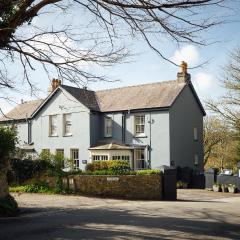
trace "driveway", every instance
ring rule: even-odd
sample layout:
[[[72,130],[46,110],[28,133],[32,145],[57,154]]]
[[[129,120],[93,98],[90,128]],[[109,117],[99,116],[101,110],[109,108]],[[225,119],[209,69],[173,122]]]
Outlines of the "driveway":
[[[0,219],[0,240],[67,240],[90,239],[240,239],[240,194],[233,195],[209,192],[204,190],[178,190],[178,196],[179,200],[174,202],[160,201],[134,201],[93,198],[78,196],[47,195],[37,194],[14,194],[22,209],[22,213],[19,217]]]

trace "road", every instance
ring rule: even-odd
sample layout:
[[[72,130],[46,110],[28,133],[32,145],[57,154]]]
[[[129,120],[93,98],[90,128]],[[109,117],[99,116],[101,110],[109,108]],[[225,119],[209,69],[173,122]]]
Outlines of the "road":
[[[8,218],[0,218],[0,240],[67,240],[90,239],[175,239],[240,239],[240,194],[220,193],[207,192],[206,190],[178,190],[178,196],[179,200],[174,202],[160,201],[134,201],[94,198],[79,196],[46,195],[38,194],[14,194],[21,208],[22,213],[18,217]]]

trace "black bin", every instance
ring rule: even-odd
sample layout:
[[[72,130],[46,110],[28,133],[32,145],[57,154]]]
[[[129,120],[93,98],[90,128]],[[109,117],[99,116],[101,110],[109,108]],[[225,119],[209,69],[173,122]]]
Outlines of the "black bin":
[[[162,184],[163,192],[163,200],[167,200],[174,201],[177,199],[177,190],[176,186],[177,180],[177,172],[176,168],[170,167],[164,165],[159,167],[163,174],[163,180]]]
[[[215,168],[211,168],[206,171],[205,172],[205,188],[208,189],[212,189],[212,188],[214,184],[217,180],[217,169]]]

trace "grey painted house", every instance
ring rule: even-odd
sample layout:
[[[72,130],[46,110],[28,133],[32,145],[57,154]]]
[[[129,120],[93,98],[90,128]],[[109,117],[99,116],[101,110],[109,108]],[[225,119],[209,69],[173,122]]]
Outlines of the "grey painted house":
[[[59,81],[54,79],[52,85],[52,91],[45,100],[39,100],[22,103],[12,110],[4,117],[0,119],[0,124],[5,125],[15,123],[18,130],[19,146],[31,155],[38,154],[42,151],[59,152],[63,153],[66,158],[70,158],[74,160],[77,168],[85,169],[86,163],[97,160],[102,160],[117,159],[129,161],[133,169],[155,168],[161,165],[187,167],[200,171],[203,171],[203,118],[205,112],[191,82],[190,76],[187,72],[186,64],[182,63],[182,70],[175,81],[170,81],[98,91],[92,91],[64,85]]]

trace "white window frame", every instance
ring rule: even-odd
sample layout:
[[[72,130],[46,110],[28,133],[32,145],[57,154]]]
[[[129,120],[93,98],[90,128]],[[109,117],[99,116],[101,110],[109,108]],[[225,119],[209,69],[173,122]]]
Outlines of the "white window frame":
[[[198,141],[198,128],[196,127],[194,127],[193,132],[194,137],[194,141]]]
[[[92,160],[95,161],[105,161],[109,160],[108,157],[108,155],[98,155],[94,154],[93,156],[92,154]]]
[[[112,158],[112,160],[117,160],[130,161],[130,156],[128,155],[113,155]]]
[[[135,168],[138,170],[143,169],[147,169],[146,157],[146,153],[145,148],[138,148],[136,149],[135,150]],[[142,152],[144,157],[143,159],[142,157]]]
[[[134,115],[134,135],[138,137],[141,136],[145,136],[146,119],[146,118],[144,114],[140,114],[142,115]]]
[[[58,132],[57,119],[59,117],[57,117],[58,115],[56,114],[54,115],[49,115],[49,136],[56,136],[54,137],[58,136]],[[57,118],[55,120],[56,121],[54,126],[53,119],[53,118]],[[54,127],[55,127],[55,131],[53,132]]]
[[[75,148],[71,148],[70,151],[70,156],[71,160],[73,160],[74,165],[74,169],[79,169],[80,165],[79,154],[79,149]]]
[[[113,122],[111,117],[105,117],[104,120],[104,137],[112,137],[112,132]]]
[[[71,117],[72,119],[72,114],[70,113],[67,113],[63,114],[63,135],[66,136],[72,136],[72,121]],[[68,133],[67,131],[67,127],[70,127],[70,131]],[[67,116],[69,116],[70,120],[67,120]]]

